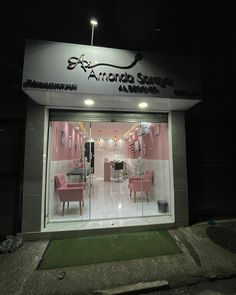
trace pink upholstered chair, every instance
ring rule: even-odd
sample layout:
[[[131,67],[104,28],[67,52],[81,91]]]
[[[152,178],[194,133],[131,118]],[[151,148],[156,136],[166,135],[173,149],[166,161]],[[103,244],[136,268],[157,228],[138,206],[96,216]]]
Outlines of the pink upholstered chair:
[[[144,173],[143,177],[141,176],[134,176],[129,178],[129,181],[128,186],[130,190],[130,199],[132,195],[132,190],[134,193],[134,202],[136,202],[136,192],[142,192],[142,191],[146,192],[147,200],[148,201],[149,201],[148,194],[151,190],[151,189],[153,182],[154,175],[154,171],[150,170],[146,170]]]
[[[55,181],[55,187],[61,203],[63,203],[62,208],[62,216],[64,216],[64,212],[65,202],[67,202],[67,206],[69,207],[69,202],[72,201],[79,201],[80,207],[80,215],[82,215],[82,202],[84,206],[83,196],[85,185],[85,183],[70,183],[66,181],[66,177],[65,174],[60,173],[60,174],[55,175],[54,179]]]
[[[137,181],[142,179],[147,180],[151,180],[153,184],[154,172],[153,170],[147,170],[145,171],[143,176],[131,176],[129,179],[128,187],[130,188],[130,184],[134,181]]]

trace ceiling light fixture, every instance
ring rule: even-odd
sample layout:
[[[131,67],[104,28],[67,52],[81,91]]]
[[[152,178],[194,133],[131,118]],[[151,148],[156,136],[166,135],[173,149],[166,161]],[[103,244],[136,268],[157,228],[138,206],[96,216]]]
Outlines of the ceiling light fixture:
[[[149,105],[145,102],[140,102],[142,103],[139,103],[138,107],[139,105],[139,108],[145,108]]]
[[[115,135],[114,138],[115,143],[118,139],[116,135],[117,130],[114,130]]]
[[[84,99],[84,103],[89,106],[92,106],[94,103],[94,101],[90,99],[86,99],[85,101]]]

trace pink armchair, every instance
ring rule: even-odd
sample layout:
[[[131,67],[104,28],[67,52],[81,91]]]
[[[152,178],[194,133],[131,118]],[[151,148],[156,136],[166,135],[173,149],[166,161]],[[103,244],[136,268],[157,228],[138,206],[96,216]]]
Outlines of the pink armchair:
[[[128,186],[130,190],[130,199],[132,195],[132,190],[134,193],[134,202],[136,202],[136,192],[142,192],[142,191],[146,192],[147,200],[148,201],[149,201],[148,194],[151,190],[151,189],[153,182],[154,175],[154,171],[150,170],[146,170],[144,173],[143,177],[141,176],[134,176],[129,178],[129,181]]]
[[[85,185],[85,183],[67,183],[65,174],[60,173],[60,174],[55,175],[54,179],[55,183],[55,187],[60,200],[63,204],[62,209],[62,216],[64,216],[64,212],[65,202],[67,202],[67,206],[69,207],[69,202],[72,201],[79,201],[80,207],[80,215],[82,215],[82,202],[84,206],[83,196]]]

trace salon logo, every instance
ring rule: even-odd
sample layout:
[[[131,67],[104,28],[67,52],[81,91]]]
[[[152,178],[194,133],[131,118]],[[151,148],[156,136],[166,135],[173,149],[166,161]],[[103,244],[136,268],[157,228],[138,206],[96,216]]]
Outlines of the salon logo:
[[[159,88],[166,88],[166,86],[173,87],[174,83],[173,80],[167,77],[163,78],[158,76],[152,76],[146,75],[140,72],[134,73],[125,70],[133,68],[137,63],[143,59],[144,55],[140,53],[137,53],[134,58],[134,59],[130,64],[121,66],[108,63],[95,63],[93,64],[85,58],[85,54],[81,54],[78,58],[73,56],[68,59],[67,70],[73,70],[79,65],[87,75],[87,79],[90,81],[95,81],[99,83],[109,82],[115,84],[119,93],[133,93],[157,95],[161,92]],[[93,69],[100,66],[114,68],[123,70],[125,71],[114,71],[110,70],[105,71],[101,71]]]
[[[81,67],[86,73],[87,69],[91,69],[100,66],[106,66],[121,69],[130,69],[134,67],[137,63],[137,62],[142,60],[144,54],[138,53],[135,55],[134,61],[129,64],[130,65],[125,66],[113,65],[114,64],[105,63],[101,63],[93,64],[89,61],[85,60],[85,54],[81,54],[80,57],[70,57],[68,61],[68,64],[67,69],[70,70],[74,70],[77,65],[81,65]]]

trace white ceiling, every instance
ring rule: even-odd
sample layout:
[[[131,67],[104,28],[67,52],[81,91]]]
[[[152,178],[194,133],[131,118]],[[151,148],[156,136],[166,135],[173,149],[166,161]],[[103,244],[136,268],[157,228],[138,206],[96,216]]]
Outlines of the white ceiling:
[[[107,139],[114,138],[116,135],[117,139],[123,138],[121,139],[124,139],[128,137],[126,136],[130,134],[129,133],[137,128],[139,124],[138,123],[134,123],[108,122],[91,122],[91,138],[95,140],[100,139]],[[77,128],[77,131],[80,132],[86,133],[86,137],[90,137],[90,123],[88,122],[70,122],[71,125],[75,128]]]
[[[27,90],[23,89],[31,98],[41,105],[45,105],[49,107],[69,109],[101,110],[123,111],[154,112],[181,111],[185,111],[200,102],[202,100],[195,99],[173,98],[147,97],[134,97],[118,96],[98,95],[94,95],[76,94],[55,92],[45,91]],[[94,100],[94,104],[92,107],[88,107],[84,104],[84,100],[89,98]],[[142,111],[138,106],[139,103],[144,101],[147,102],[149,107]]]

